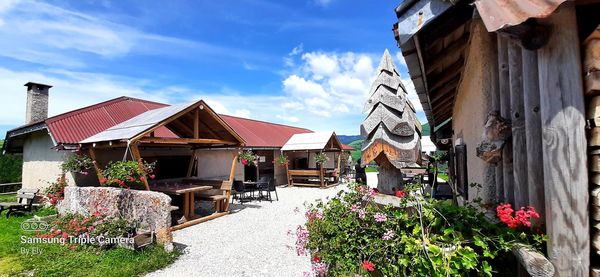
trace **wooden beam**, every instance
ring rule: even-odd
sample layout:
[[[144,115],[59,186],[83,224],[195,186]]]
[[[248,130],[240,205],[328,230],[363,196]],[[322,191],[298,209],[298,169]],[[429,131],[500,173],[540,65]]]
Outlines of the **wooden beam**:
[[[197,139],[200,138],[199,133],[199,109],[196,109],[194,113],[194,117],[193,124],[194,124],[193,129],[194,127],[193,134],[193,138]]]
[[[185,176],[190,177],[191,177],[193,171],[193,167],[195,163],[196,155],[197,150],[193,150],[191,155],[190,160],[188,167],[187,175]]]
[[[528,245],[518,244],[512,249],[512,252],[515,256],[517,260],[525,269],[530,276],[535,277],[541,277],[554,276],[555,269],[551,262],[541,253]]]
[[[498,36],[498,56],[499,78],[500,108],[500,113],[503,118],[510,118],[510,97],[509,76],[508,53],[508,42],[506,38]],[[514,183],[512,157],[512,146],[509,140],[507,141],[502,152],[504,199],[506,202],[514,204]]]
[[[464,59],[465,58],[461,57],[441,73],[431,79],[428,75],[428,80],[431,80],[431,84],[428,89],[432,91],[444,85],[450,81],[457,76],[461,76],[460,75],[464,66]]]
[[[523,83],[524,105],[526,149],[528,178],[527,180],[528,186],[529,205],[533,206],[540,215],[540,219],[532,219],[533,226],[542,227],[545,216],[544,191],[544,181],[543,166],[540,161],[543,161],[542,146],[540,142],[542,141],[542,136],[540,112],[540,97],[538,67],[537,51],[522,50],[523,66]]]
[[[470,35],[469,32],[465,32],[461,37],[451,42],[448,46],[444,47],[440,52],[429,58],[427,64],[432,64],[426,70],[426,74],[429,74],[437,69],[443,65],[446,57],[453,55],[457,52],[461,52],[465,49],[468,44],[469,39]],[[455,53],[447,53],[450,51]]]
[[[510,90],[509,94],[511,104],[510,109],[512,133],[513,172],[514,182],[515,208],[526,207],[529,201],[527,175],[527,147],[525,135],[524,101],[523,94],[523,84],[522,75],[523,73],[521,47],[516,41],[510,41],[508,47],[509,80]]]
[[[233,157],[230,175],[229,177],[230,187],[229,185],[230,189],[226,192],[226,197],[224,205],[224,211],[229,211],[229,201],[231,192],[231,188],[235,178],[236,169],[237,165],[237,160],[239,155],[236,153]]]
[[[499,83],[498,79],[499,75],[498,60],[498,54],[497,33],[488,33],[490,44],[487,50],[492,58],[488,66],[486,71],[488,75],[487,79],[491,98],[490,105],[491,111],[495,111],[499,112],[501,108],[500,103],[500,98]],[[495,193],[495,200],[499,203],[505,202],[504,197],[503,175],[502,162],[500,161],[489,171],[493,170]],[[479,21],[482,25],[483,22]]]
[[[139,134],[130,140],[131,144],[146,136],[153,131],[154,131],[159,128],[159,127],[164,126],[175,120],[184,114],[185,114],[191,111],[195,108],[197,109],[200,105],[201,105],[202,101],[200,101],[195,104],[185,109],[170,117],[163,120],[156,124],[151,128]]]
[[[171,231],[175,231],[180,230],[184,228],[199,224],[225,215],[229,214],[229,212],[217,212],[219,213],[214,213],[210,215],[196,219],[187,221],[187,222],[171,227]]]
[[[206,139],[184,138],[164,138],[160,137],[154,138],[148,137],[144,137],[139,140],[140,143],[155,143],[160,144],[164,143],[169,144],[222,144],[233,145],[237,143],[235,142],[228,141],[217,139]]]
[[[95,150],[91,147],[89,149],[89,155],[93,162],[95,171],[96,171],[97,177],[99,181],[104,178],[103,173],[100,167],[95,154]]]
[[[446,99],[449,92],[455,90],[458,85],[460,80],[460,76],[456,76],[455,78],[451,80],[448,84],[442,87],[437,90],[430,93],[431,97],[431,104],[432,106],[437,102],[442,99]]]
[[[538,56],[542,133],[542,146],[544,173],[546,212],[547,242],[549,258],[556,268],[556,276],[588,276],[590,264],[590,236],[588,206],[589,202],[585,125],[585,113],[580,51],[575,6],[571,3],[566,3],[545,20],[552,28],[549,43],[538,51]]]
[[[135,143],[130,145],[130,149],[134,160],[138,161],[139,166],[141,170],[143,173],[144,178],[143,183],[146,189],[146,190],[150,190],[148,182],[148,177],[147,177],[145,172],[143,169],[143,161],[137,144]]]
[[[294,186],[293,185],[293,184],[290,174],[290,172],[288,163],[285,164],[286,173],[287,175],[288,187]]]

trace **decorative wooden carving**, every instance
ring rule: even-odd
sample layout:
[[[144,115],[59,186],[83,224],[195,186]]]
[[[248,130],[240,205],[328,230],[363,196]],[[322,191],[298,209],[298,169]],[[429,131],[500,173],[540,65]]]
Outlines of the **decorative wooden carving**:
[[[403,186],[401,168],[416,164],[421,162],[421,146],[420,142],[422,127],[416,117],[415,110],[407,96],[407,92],[395,67],[391,56],[386,49],[377,70],[378,75],[370,90],[370,97],[364,107],[364,112],[370,112],[361,126],[361,134],[365,139],[362,151],[362,166],[374,160],[379,166],[378,188],[381,193],[390,194]]]
[[[509,121],[501,117],[498,111],[493,111],[488,114],[483,133],[481,142],[476,149],[477,156],[488,163],[495,164],[502,160],[502,150],[506,141],[511,135],[511,126]]]

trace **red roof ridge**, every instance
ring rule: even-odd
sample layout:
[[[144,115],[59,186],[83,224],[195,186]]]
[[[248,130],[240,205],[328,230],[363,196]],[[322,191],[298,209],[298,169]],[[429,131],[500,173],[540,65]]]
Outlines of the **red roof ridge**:
[[[48,124],[71,116],[77,115],[83,112],[104,107],[109,104],[115,103],[128,100],[131,100],[167,106],[169,105],[161,103],[127,96],[121,96],[116,98],[115,98],[87,106],[73,110],[60,114],[50,117],[45,120]],[[148,108],[144,105],[148,110]]]
[[[306,128],[305,128],[293,126],[279,123],[275,123],[267,121],[254,119],[241,117],[229,115],[221,114],[218,115],[221,116],[235,118],[239,119],[252,121],[262,123],[273,125],[276,125],[286,127],[303,130],[311,132],[315,132],[311,130]]]

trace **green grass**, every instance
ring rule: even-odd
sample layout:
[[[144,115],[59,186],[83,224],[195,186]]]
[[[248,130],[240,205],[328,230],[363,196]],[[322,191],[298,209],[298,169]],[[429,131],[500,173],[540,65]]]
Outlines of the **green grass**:
[[[365,170],[365,172],[378,172],[378,168],[373,166],[367,166]]]
[[[16,193],[11,193],[13,194],[8,194],[0,195],[0,202],[12,202],[16,201]]]
[[[438,173],[437,177],[447,182],[449,177],[448,176],[446,173]]]
[[[0,218],[0,276],[26,275],[43,276],[107,276],[137,276],[163,268],[173,262],[178,256],[178,252],[168,253],[160,246],[149,247],[141,251],[136,251],[119,248],[101,251],[94,249],[78,249],[73,251],[62,245],[52,244],[29,245],[21,243],[21,236],[30,236],[32,234],[21,230],[20,225],[24,220],[32,217],[32,215],[17,216],[6,219],[4,212]],[[21,253],[22,249],[34,249],[41,250],[40,254],[27,254]],[[42,210],[35,213],[41,216],[53,213],[47,210]]]
[[[362,144],[363,140],[357,140],[347,144],[350,146],[354,148],[355,149],[351,151],[352,161],[355,162],[359,159],[361,158],[361,152]]]

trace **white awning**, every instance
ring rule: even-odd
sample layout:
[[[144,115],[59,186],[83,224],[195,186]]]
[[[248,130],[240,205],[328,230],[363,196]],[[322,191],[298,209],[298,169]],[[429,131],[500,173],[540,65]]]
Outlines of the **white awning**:
[[[336,144],[334,147],[341,149],[341,145],[338,140],[334,132],[321,132],[319,133],[309,133],[297,134],[293,135],[281,149],[283,151],[311,150],[323,150],[327,148],[333,148],[328,146],[328,144],[331,140],[333,138]]]

